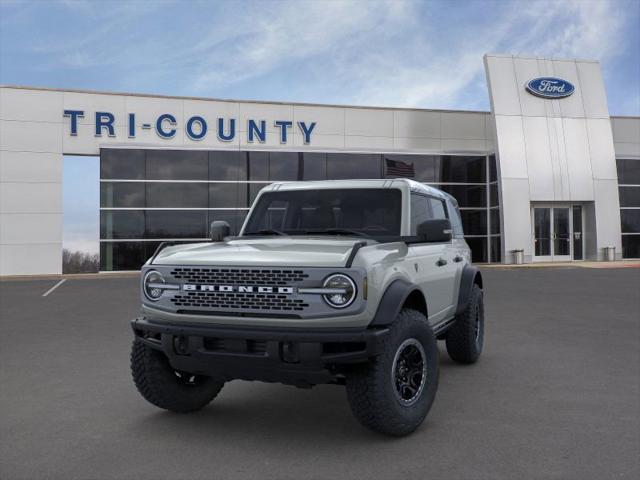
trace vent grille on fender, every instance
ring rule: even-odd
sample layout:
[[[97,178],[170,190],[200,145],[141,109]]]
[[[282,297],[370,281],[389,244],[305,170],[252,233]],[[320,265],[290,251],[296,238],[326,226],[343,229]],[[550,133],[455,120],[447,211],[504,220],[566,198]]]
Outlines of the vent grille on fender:
[[[227,310],[280,311],[301,311],[310,306],[304,300],[288,298],[286,295],[270,294],[234,293],[210,292],[183,292],[171,298],[171,302],[178,307],[193,307],[211,309]]]
[[[170,274],[173,277],[186,283],[241,285],[270,286],[283,286],[290,285],[294,282],[300,282],[309,277],[303,270],[281,269],[246,269],[224,268],[190,268],[180,267],[172,270]]]

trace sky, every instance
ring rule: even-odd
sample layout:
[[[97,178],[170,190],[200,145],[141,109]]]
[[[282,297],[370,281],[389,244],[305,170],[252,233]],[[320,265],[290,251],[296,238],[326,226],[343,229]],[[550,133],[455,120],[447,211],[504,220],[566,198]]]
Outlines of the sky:
[[[533,54],[547,57],[600,59],[603,71],[611,115],[640,115],[640,0],[470,1],[364,1],[112,1],[104,0],[28,1],[0,0],[0,84],[253,100],[450,109],[490,110],[482,58],[485,53]],[[87,204],[85,216],[65,215],[65,230],[93,221],[85,233],[86,237],[96,233],[96,215],[91,203],[71,193],[64,195],[71,212]],[[88,183],[98,188],[78,159],[65,159],[65,188],[85,192]],[[82,236],[81,232],[65,232],[65,238]]]

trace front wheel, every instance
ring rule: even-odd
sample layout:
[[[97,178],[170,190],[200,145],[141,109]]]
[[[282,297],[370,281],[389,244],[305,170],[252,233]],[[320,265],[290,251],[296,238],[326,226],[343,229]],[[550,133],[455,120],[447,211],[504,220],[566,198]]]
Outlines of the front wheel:
[[[185,413],[200,410],[208,404],[218,395],[224,384],[224,380],[201,375],[196,375],[176,370],[172,368],[167,358],[163,353],[152,348],[139,341],[134,340],[131,353],[131,369],[134,382],[139,392],[147,401],[160,408],[179,413]]]
[[[424,315],[417,311],[409,309],[403,309],[392,325],[389,333],[384,341],[383,352],[369,364],[357,367],[346,376],[347,394],[352,411],[359,422],[368,428],[381,433],[396,436],[408,435],[420,426],[431,407],[437,390],[439,370],[438,353],[435,336]]]

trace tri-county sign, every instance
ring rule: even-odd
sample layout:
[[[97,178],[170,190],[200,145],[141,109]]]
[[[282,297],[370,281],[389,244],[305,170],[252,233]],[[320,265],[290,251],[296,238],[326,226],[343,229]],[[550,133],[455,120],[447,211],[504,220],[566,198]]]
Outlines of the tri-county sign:
[[[564,98],[570,96],[575,90],[574,85],[567,81],[556,77],[538,77],[527,82],[526,87],[527,91],[534,95],[545,98],[552,99]]]
[[[235,139],[237,131],[235,118],[216,118],[212,121],[198,115],[187,118],[184,128],[189,139],[196,141],[203,140],[212,128],[219,140],[225,142],[230,142]],[[161,114],[150,123],[139,123],[135,113],[128,113],[127,124],[128,138],[135,138],[138,128],[145,130],[154,130],[160,138],[171,139],[176,135],[178,124],[176,117],[172,114],[168,113]],[[95,136],[100,137],[105,133],[110,137],[116,137],[115,123],[116,119],[112,112],[100,111],[95,111]],[[266,121],[249,119],[246,127],[247,141],[250,143],[254,142],[265,143],[267,134]],[[280,143],[286,144],[289,140],[293,122],[289,120],[275,120],[274,123]],[[75,137],[78,133],[78,119],[85,117],[85,110],[64,110],[63,116],[69,119],[70,135]],[[304,144],[310,144],[312,134],[317,122],[309,122],[297,121],[297,127],[302,135]]]

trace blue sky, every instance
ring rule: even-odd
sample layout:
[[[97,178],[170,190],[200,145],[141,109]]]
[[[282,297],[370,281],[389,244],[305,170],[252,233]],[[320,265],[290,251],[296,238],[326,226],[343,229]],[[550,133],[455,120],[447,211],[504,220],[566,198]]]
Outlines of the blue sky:
[[[22,1],[0,0],[0,83],[21,85],[243,99],[458,109],[489,110],[482,57],[485,52],[600,59],[604,73],[610,112],[615,115],[640,115],[640,0],[464,1],[206,1]],[[97,163],[84,159],[67,158],[65,168],[65,239],[89,239],[96,245]]]
[[[482,61],[483,53],[523,53],[559,57],[597,58],[601,60],[612,114],[640,114],[640,1],[589,0],[432,2],[374,1],[260,1],[180,2],[158,1],[0,1],[0,83],[103,90],[248,99],[484,110],[489,108]]]

